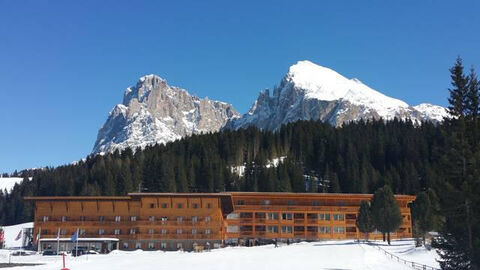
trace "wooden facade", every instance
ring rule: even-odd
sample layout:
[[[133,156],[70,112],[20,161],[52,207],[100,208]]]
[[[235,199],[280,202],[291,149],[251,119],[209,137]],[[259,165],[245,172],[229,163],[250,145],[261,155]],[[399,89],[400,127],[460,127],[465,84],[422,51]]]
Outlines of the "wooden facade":
[[[362,237],[354,224],[361,200],[370,200],[372,195],[366,194],[275,193],[232,192],[232,193],[131,193],[127,196],[105,197],[26,197],[35,202],[34,234],[39,238],[38,244],[39,250],[58,249],[62,251],[72,249],[71,237],[78,229],[79,235],[79,245],[102,252],[118,249],[170,250],[220,247],[225,243],[255,243],[274,239],[291,241],[329,239],[354,239]],[[404,195],[396,195],[404,219],[401,228],[393,234],[393,238],[403,238],[412,236],[410,209],[408,205],[416,197]],[[381,234],[372,234],[373,238],[380,238]]]

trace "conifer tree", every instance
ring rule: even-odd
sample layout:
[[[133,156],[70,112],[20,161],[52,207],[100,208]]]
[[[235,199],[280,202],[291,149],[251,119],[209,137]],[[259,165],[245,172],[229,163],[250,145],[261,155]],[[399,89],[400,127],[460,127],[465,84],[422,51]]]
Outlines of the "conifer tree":
[[[414,230],[422,240],[422,243],[425,244],[425,234],[433,228],[434,223],[434,219],[433,215],[434,215],[431,202],[429,196],[427,192],[420,192],[417,196],[412,206],[412,215],[414,227]]]
[[[386,185],[382,188],[378,189],[374,194],[371,205],[375,226],[379,231],[383,233],[385,241],[385,233],[387,236],[387,241],[390,246],[390,234],[398,229],[402,222],[402,217],[399,206],[390,187]]]
[[[360,205],[359,211],[357,215],[356,226],[358,227],[359,231],[363,233],[364,235],[365,240],[368,241],[369,233],[373,232],[375,229],[375,225],[373,219],[372,212],[370,208],[370,203],[367,201],[362,201]]]

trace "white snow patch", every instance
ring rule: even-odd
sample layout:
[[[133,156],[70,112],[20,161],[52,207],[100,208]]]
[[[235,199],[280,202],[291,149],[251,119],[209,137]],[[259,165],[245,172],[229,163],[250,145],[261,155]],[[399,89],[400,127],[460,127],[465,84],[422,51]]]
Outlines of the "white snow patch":
[[[3,193],[6,189],[7,193],[10,193],[13,189],[16,183],[20,184],[23,180],[23,178],[19,177],[8,177],[4,178],[0,177],[0,189]],[[33,179],[30,176],[29,180]]]
[[[10,248],[21,247],[22,245],[22,239],[16,240],[15,239],[21,230],[25,228],[33,228],[33,222],[30,222],[26,223],[9,226],[6,226],[2,227],[4,231],[5,241],[6,248]]]

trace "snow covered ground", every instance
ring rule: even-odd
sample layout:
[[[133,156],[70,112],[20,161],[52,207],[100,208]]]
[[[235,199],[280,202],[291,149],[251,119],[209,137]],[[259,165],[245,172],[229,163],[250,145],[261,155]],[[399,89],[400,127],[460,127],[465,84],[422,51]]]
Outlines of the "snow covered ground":
[[[361,244],[350,241],[328,241],[282,245],[278,249],[272,245],[253,247],[230,247],[202,253],[177,252],[145,251],[138,250],[130,252],[122,251],[115,251],[107,255],[92,255],[75,258],[68,256],[66,266],[72,270],[83,269],[96,270],[113,269],[122,270],[173,269],[195,269],[199,270],[232,269],[252,270],[257,269],[343,269],[404,270],[411,268],[388,258],[381,251],[374,247],[366,244]],[[436,251],[428,251],[423,248],[414,248],[413,240],[404,240],[402,241],[393,241],[393,246],[384,248],[405,259],[421,261],[431,266],[438,267]],[[12,262],[23,263],[44,263],[38,266],[16,267],[11,269],[32,269],[36,270],[61,269],[61,256],[48,256],[34,255],[21,257],[12,257]],[[0,263],[5,262],[8,256],[7,250],[0,250]],[[384,243],[374,242],[382,245]]]
[[[3,178],[5,177],[0,177],[0,189],[3,193],[6,189],[8,194],[11,191],[16,183],[21,183],[23,180],[23,178],[19,177],[9,177]]]

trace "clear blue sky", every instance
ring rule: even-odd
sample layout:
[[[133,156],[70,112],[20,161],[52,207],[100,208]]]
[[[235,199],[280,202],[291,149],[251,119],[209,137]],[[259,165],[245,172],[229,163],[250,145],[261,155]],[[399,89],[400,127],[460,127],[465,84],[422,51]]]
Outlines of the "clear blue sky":
[[[197,1],[44,1],[0,0],[0,172],[43,166],[55,166],[81,159],[91,152],[98,131],[113,106],[121,102],[124,89],[145,74],[155,73],[168,80],[169,84],[182,87],[194,94],[232,103],[241,113],[246,112],[261,90],[278,83],[291,64],[306,59],[334,69],[348,77],[356,77],[372,87],[386,94],[413,104],[424,102],[446,105],[449,82],[448,69],[460,54],[467,66],[474,65],[480,70],[480,5],[478,1]]]

